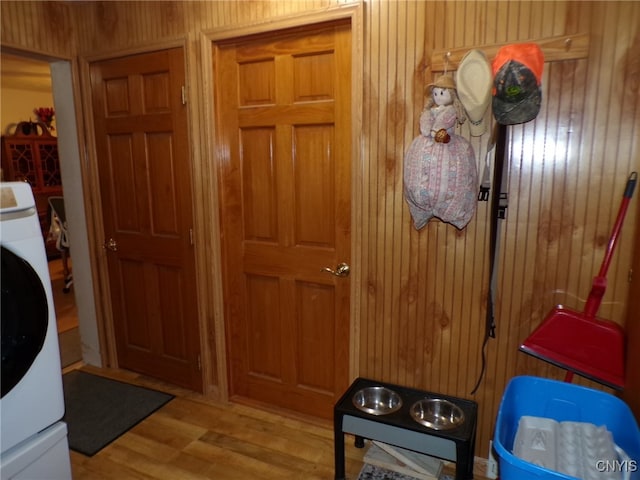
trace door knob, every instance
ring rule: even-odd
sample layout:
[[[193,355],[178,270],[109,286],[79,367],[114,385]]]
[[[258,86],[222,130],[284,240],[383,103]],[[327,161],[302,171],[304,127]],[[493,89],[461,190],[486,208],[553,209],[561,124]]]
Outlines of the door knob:
[[[108,238],[110,239],[108,240],[104,243],[103,248],[116,252],[118,250],[118,246],[116,241],[112,238]]]
[[[335,276],[340,277],[346,277],[348,276],[350,272],[350,268],[348,264],[344,263],[339,263],[341,264],[337,265],[336,270],[334,270],[328,267],[323,268],[321,271],[330,273]]]

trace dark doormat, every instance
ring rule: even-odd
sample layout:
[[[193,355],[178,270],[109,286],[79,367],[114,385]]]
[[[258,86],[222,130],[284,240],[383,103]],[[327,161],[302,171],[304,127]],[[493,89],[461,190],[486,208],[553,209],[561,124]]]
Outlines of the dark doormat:
[[[109,379],[80,371],[75,370],[63,375],[64,396],[66,412],[63,420],[67,423],[69,447],[73,450],[88,456],[92,456],[172,399],[173,395]]]

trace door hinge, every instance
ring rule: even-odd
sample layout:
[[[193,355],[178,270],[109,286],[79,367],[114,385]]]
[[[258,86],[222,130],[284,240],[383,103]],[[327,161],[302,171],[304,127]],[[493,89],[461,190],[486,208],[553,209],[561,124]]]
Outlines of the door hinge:
[[[186,105],[187,103],[186,89],[184,85],[181,88],[181,100],[183,105]]]
[[[194,244],[194,237],[193,228],[190,228],[189,231],[189,237],[190,245],[193,246]]]
[[[201,359],[201,355],[199,353],[197,356],[197,367],[198,371],[201,371],[202,369]]]

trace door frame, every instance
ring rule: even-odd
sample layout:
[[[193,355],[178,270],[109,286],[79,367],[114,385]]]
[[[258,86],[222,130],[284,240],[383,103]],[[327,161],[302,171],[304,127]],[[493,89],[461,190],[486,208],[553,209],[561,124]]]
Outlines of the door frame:
[[[100,334],[96,330],[97,319],[94,298],[98,291],[95,265],[91,251],[91,230],[88,225],[91,219],[90,195],[86,188],[86,180],[89,175],[87,166],[82,160],[82,148],[85,143],[85,123],[82,114],[82,99],[79,86],[80,82],[78,65],[73,57],[8,43],[3,43],[0,47],[1,52],[48,63],[51,69],[51,87],[58,125],[57,129],[58,147],[65,200],[67,204],[67,215],[70,220],[69,228],[74,238],[74,272],[75,282],[72,294],[75,298],[78,311],[78,320],[84,346],[82,354],[84,363],[100,366],[104,363],[104,348]]]
[[[210,329],[206,319],[211,318],[207,301],[211,293],[208,289],[211,282],[206,281],[210,271],[209,248],[207,242],[209,227],[207,219],[212,208],[206,201],[209,190],[202,171],[203,163],[195,160],[203,157],[198,144],[199,130],[198,104],[190,99],[198,98],[198,62],[197,53],[187,37],[181,37],[173,40],[158,42],[134,48],[80,56],[78,60],[80,73],[86,141],[85,162],[87,167],[86,188],[85,193],[88,199],[91,222],[87,225],[90,253],[95,278],[97,329],[102,352],[103,367],[118,368],[113,316],[109,283],[106,252],[102,246],[105,236],[97,166],[98,166],[90,82],[90,65],[95,62],[175,48],[182,48],[185,55],[185,85],[187,100],[188,135],[191,147],[190,159],[193,212],[194,244],[199,334],[200,338],[201,366],[203,382],[203,394],[215,396],[217,388],[211,349],[207,340]]]
[[[215,119],[217,107],[214,100],[215,80],[213,73],[213,55],[219,43],[227,43],[232,39],[259,34],[276,34],[285,29],[309,27],[316,24],[348,19],[351,25],[352,57],[352,140],[351,229],[351,260],[352,272],[350,288],[350,301],[349,380],[355,378],[358,374],[360,307],[359,303],[361,287],[361,255],[357,247],[362,243],[362,224],[357,220],[361,217],[364,168],[362,161],[362,148],[363,80],[363,40],[363,3],[328,8],[317,12],[272,19],[266,22],[201,33],[200,39],[202,94],[204,109],[203,113],[202,150],[208,155],[203,159],[209,167],[211,195],[217,205],[212,211],[212,234],[210,238],[214,254],[211,272],[215,272],[213,303],[213,332],[215,340],[215,357],[219,394],[221,400],[227,401],[229,397],[228,364],[223,297],[223,267],[219,201],[218,176],[224,145],[218,145]]]

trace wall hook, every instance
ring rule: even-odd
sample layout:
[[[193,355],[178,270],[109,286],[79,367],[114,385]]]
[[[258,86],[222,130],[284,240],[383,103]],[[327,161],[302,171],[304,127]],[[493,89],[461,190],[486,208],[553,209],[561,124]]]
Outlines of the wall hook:
[[[568,51],[571,49],[572,43],[572,39],[570,38],[566,38],[564,44],[565,42],[565,50]]]

